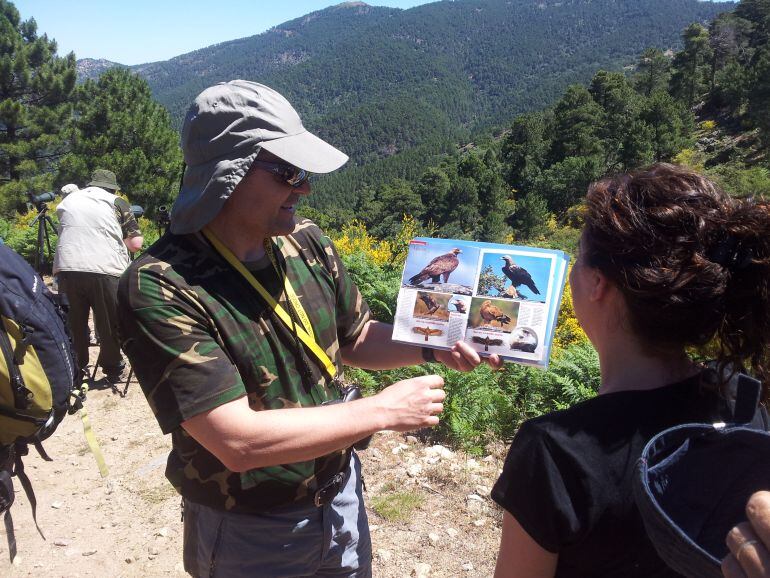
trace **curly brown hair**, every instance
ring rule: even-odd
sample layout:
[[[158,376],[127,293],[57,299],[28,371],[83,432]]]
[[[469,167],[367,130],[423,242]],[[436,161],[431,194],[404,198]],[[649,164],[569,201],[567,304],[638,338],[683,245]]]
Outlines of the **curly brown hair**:
[[[710,180],[686,168],[660,163],[642,170],[601,180],[589,186],[586,204],[583,253],[588,264],[602,271],[623,293],[628,307],[630,328],[648,347],[661,351],[675,351],[690,347],[702,349],[708,344],[716,343],[718,368],[750,369],[764,384],[763,398],[767,399],[770,362],[770,204],[762,199],[733,199]]]

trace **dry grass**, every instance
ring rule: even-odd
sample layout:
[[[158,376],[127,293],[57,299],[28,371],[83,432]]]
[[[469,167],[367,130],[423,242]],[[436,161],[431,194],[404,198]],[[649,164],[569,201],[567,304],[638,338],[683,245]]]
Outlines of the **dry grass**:
[[[376,496],[372,498],[371,505],[372,509],[381,517],[389,522],[404,521],[409,520],[414,510],[422,506],[425,500],[421,494],[413,491],[401,491],[403,492],[388,493]]]

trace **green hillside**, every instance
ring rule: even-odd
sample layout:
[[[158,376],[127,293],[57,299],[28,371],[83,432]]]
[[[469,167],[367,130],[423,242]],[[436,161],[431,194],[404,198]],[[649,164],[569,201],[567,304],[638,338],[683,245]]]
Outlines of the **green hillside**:
[[[165,61],[132,67],[149,82],[154,97],[168,109],[177,127],[193,96],[208,85],[238,77],[261,81],[283,92],[302,113],[307,126],[351,154],[351,169],[319,182],[314,202],[321,207],[332,205],[352,207],[362,186],[380,184],[394,177],[412,178],[434,153],[448,151],[455,142],[465,142],[487,128],[506,124],[519,113],[548,106],[571,83],[588,81],[597,69],[617,70],[632,63],[645,47],[679,48],[681,30],[691,22],[707,23],[718,13],[732,8],[732,4],[681,0],[462,0],[438,2],[403,10],[348,3],[306,15],[258,35],[209,47]],[[419,144],[419,155],[409,150]]]

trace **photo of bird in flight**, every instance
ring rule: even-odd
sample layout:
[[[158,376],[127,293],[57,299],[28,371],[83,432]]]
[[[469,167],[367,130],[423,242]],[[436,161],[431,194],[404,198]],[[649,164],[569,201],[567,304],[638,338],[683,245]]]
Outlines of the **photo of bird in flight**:
[[[503,344],[503,340],[498,338],[491,338],[487,336],[482,337],[478,336],[473,336],[472,341],[476,343],[484,345],[484,351],[487,352],[489,351],[489,346],[498,346]]]
[[[412,327],[413,332],[420,334],[424,336],[424,341],[428,341],[430,337],[443,335],[443,331],[439,329],[429,327],[417,326]]]
[[[448,253],[440,255],[431,260],[421,271],[409,279],[409,284],[414,285],[418,285],[430,278],[432,283],[438,283],[443,279],[443,283],[447,283],[450,275],[459,265],[459,258],[456,256],[463,252],[458,248],[454,248]]]
[[[506,263],[502,268],[503,274],[510,280],[514,293],[514,298],[526,298],[518,292],[518,287],[523,286],[527,287],[533,294],[537,295],[541,294],[528,271],[515,263],[511,256],[506,255],[500,258]]]

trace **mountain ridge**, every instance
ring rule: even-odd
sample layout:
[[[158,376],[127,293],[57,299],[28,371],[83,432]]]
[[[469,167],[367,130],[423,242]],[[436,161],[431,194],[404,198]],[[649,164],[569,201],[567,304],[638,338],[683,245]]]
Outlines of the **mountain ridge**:
[[[693,21],[707,23],[719,12],[731,10],[733,4],[678,0],[460,0],[428,3],[405,10],[356,2],[339,4],[278,25],[260,34],[217,44],[163,61],[130,67],[147,80],[155,98],[168,109],[177,127],[194,96],[207,86],[235,78],[255,79],[283,93],[302,115],[307,127],[352,155],[351,166],[382,164],[376,171],[395,176],[410,176],[386,164],[417,146],[426,147],[425,153],[447,151],[453,143],[467,141],[481,130],[508,125],[517,114],[548,106],[571,83],[586,83],[598,69],[619,70],[634,63],[645,47],[678,48],[682,29]],[[369,184],[379,177],[365,174],[339,191],[343,199],[350,197],[351,189]]]

